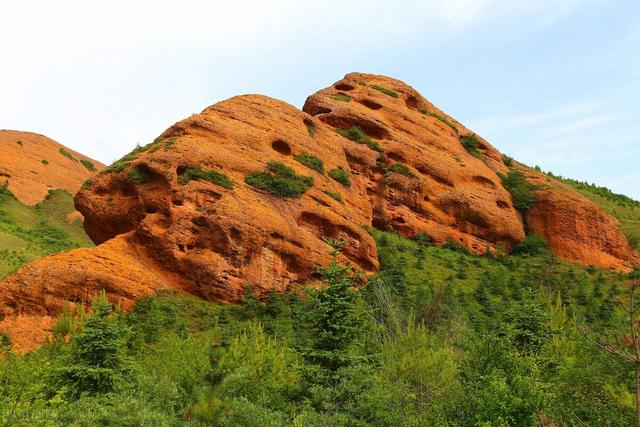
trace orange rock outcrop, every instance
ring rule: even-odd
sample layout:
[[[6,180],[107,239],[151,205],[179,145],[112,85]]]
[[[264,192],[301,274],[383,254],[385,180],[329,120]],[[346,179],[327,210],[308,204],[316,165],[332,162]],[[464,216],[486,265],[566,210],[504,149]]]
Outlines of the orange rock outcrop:
[[[49,190],[58,189],[66,190],[72,195],[76,193],[84,182],[98,171],[104,168],[103,164],[74,151],[44,136],[35,133],[0,129],[0,185],[7,184],[9,189],[19,201],[25,204],[34,205],[42,201],[47,195]],[[90,170],[92,164],[95,171]]]
[[[525,225],[499,175],[508,171],[499,152],[490,144],[431,104],[411,87],[393,78],[353,72],[337,83],[310,96],[301,111],[281,101],[258,95],[239,96],[219,103],[170,127],[153,143],[126,156],[113,169],[99,175],[76,195],[76,206],[85,218],[85,230],[98,246],[43,258],[19,270],[0,284],[0,329],[19,332],[17,318],[28,319],[29,325],[58,314],[65,301],[84,302],[101,289],[128,308],[137,298],[164,289],[175,289],[212,300],[227,302],[241,301],[246,286],[251,284],[259,295],[285,291],[316,279],[316,266],[328,261],[326,238],[344,240],[343,256],[364,273],[374,273],[378,267],[376,245],[364,226],[393,230],[410,237],[423,230],[438,243],[453,239],[479,254],[500,246],[510,249],[525,237]],[[555,253],[571,261],[624,269],[639,261],[612,219],[572,189],[525,168],[528,179],[537,185],[536,205],[525,217],[529,230],[547,237]],[[248,174],[265,170],[269,162],[282,162],[300,175],[313,177],[314,185],[298,198],[284,199],[245,183]],[[232,188],[202,179],[188,179],[190,168],[226,174],[233,184]],[[305,152],[323,161],[324,172],[315,171],[295,159]],[[368,143],[357,143],[337,133],[357,126],[369,138]],[[348,188],[332,179],[327,171],[340,167],[352,179]],[[460,142],[463,136],[473,136],[478,143],[478,155],[471,155]]]

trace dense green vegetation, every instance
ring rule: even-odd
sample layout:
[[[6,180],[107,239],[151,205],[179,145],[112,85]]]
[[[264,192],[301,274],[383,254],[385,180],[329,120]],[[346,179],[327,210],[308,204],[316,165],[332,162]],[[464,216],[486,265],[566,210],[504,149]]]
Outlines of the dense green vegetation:
[[[288,198],[294,197],[295,198],[299,197],[314,185],[313,177],[297,175],[293,169],[283,163],[277,162],[270,162],[267,166],[267,171],[253,172],[245,177],[245,183],[259,189],[265,190],[279,197]]]
[[[138,185],[142,184],[146,182],[148,178],[145,172],[145,170],[139,167],[135,167],[130,169],[127,175],[128,176],[128,180],[132,183]]]
[[[337,167],[332,169],[329,171],[329,176],[333,179],[341,184],[346,187],[349,187],[351,184],[351,179],[347,171],[346,171],[341,167]]]
[[[387,174],[394,173],[400,174],[411,178],[415,178],[416,176],[415,174],[409,167],[402,163],[395,163],[393,164],[387,168]]]
[[[479,150],[480,142],[475,135],[464,135],[460,137],[460,141],[464,148],[472,155],[479,158],[482,156]]]
[[[80,159],[80,163],[88,170],[95,173],[96,169],[93,163],[85,159]]]
[[[324,174],[324,166],[323,161],[316,156],[309,153],[305,151],[299,155],[293,157],[299,162],[310,168]]]
[[[448,126],[456,132],[458,132],[458,130],[457,126],[452,123],[449,119],[442,115],[435,112],[430,112],[425,109],[420,108],[422,109],[418,109],[419,112],[424,115],[432,117],[440,121]]]
[[[398,98],[399,95],[393,90],[380,85],[374,84],[368,86],[375,90],[376,90],[394,98]]]
[[[338,101],[345,102],[350,102],[351,98],[350,96],[343,93],[338,93],[338,94],[331,96],[331,99]]]
[[[375,141],[362,131],[361,127],[353,126],[348,129],[344,129],[336,128],[335,131],[342,136],[348,139],[358,143],[367,145],[370,148],[378,152],[384,152],[384,150],[379,143]]]
[[[248,286],[244,305],[219,305],[184,296],[165,294],[139,301],[131,313],[123,315],[98,298],[90,316],[65,317],[53,343],[31,354],[19,357],[6,348],[0,362],[0,416],[7,425],[162,425],[305,426],[441,426],[519,426],[556,425],[627,426],[634,424],[634,367],[608,356],[586,337],[604,327],[624,331],[622,313],[614,302],[624,291],[628,278],[623,274],[572,265],[559,260],[542,248],[521,255],[496,258],[475,256],[456,249],[432,247],[425,236],[410,241],[390,233],[375,232],[382,271],[356,292],[352,271],[334,258],[341,243],[329,241],[334,259],[320,271],[325,287],[305,289],[305,296],[273,294],[260,303]]]
[[[227,175],[221,172],[212,169],[206,170],[193,166],[195,167],[188,167],[181,172],[178,178],[178,182],[183,185],[187,184],[190,180],[202,180],[207,181],[228,189],[233,189],[233,183]]]
[[[61,147],[59,150],[60,154],[61,154],[66,157],[74,161],[77,161],[77,159],[69,152],[63,148]]]
[[[501,177],[504,188],[508,190],[511,194],[514,205],[517,209],[523,212],[530,208],[535,204],[534,187],[529,183],[521,172],[515,170],[511,170],[505,175],[501,175]]]
[[[67,215],[75,210],[72,196],[62,190],[50,191],[44,201],[35,206],[24,205],[13,196],[5,186],[0,185],[0,279],[15,271],[18,267],[43,256],[83,246],[91,246],[92,243],[85,233],[81,222],[69,223]]]
[[[324,193],[328,195],[334,199],[335,200],[342,203],[343,202],[343,198],[341,194],[337,192],[334,192],[329,190],[325,190]]]

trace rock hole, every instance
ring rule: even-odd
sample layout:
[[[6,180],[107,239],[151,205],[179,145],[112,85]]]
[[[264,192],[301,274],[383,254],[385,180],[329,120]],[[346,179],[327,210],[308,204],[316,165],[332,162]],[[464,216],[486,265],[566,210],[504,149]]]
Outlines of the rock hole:
[[[145,212],[149,214],[153,214],[158,212],[159,208],[156,206],[150,205],[145,207]]]
[[[409,95],[405,100],[407,107],[413,110],[418,110],[418,99],[413,95]]]
[[[272,148],[277,152],[283,155],[287,155],[287,156],[291,155],[291,147],[285,142],[281,140],[277,140],[272,143]]]
[[[177,246],[179,250],[179,251],[184,252],[185,252],[185,246],[181,244],[177,244]]]
[[[345,82],[339,82],[334,85],[334,87],[338,90],[345,91],[349,91],[355,89],[355,87]]]
[[[354,126],[358,127],[367,135],[372,138],[380,140],[388,138],[388,131],[381,125],[373,121],[360,118],[335,116],[333,115],[328,116],[324,116],[320,119],[325,123],[335,128],[348,129]]]
[[[372,100],[368,99],[360,99],[362,100],[357,100],[355,101],[359,103],[370,109],[374,110],[378,110],[382,108],[382,105]]]
[[[183,206],[184,202],[182,199],[173,199],[172,202],[173,205],[178,206]]]
[[[191,221],[194,225],[201,226],[205,226],[207,223],[207,218],[203,216],[199,216],[191,219]]]
[[[307,108],[307,104],[305,104],[304,111],[312,116],[315,116],[320,114],[324,114],[331,113],[332,110],[326,107],[321,106],[317,105],[309,105]]]
[[[497,200],[499,201],[496,201],[496,205],[500,208],[505,209],[510,209],[510,205],[506,202],[501,200]]]

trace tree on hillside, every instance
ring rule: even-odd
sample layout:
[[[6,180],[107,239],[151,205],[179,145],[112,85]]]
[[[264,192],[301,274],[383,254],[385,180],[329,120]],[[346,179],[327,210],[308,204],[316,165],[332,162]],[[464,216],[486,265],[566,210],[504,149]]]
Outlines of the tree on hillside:
[[[624,334],[604,330],[593,336],[583,331],[583,333],[591,342],[604,351],[612,355],[620,358],[634,365],[636,376],[636,387],[635,391],[636,411],[636,425],[640,427],[640,295],[640,273],[635,269],[629,276],[629,285],[624,293],[617,301],[624,311],[627,320]]]
[[[307,320],[310,331],[310,343],[303,351],[303,355],[307,360],[321,369],[330,381],[334,378],[334,374],[341,368],[351,365],[354,357],[350,356],[350,348],[362,329],[362,319],[358,316],[357,307],[358,294],[353,290],[354,283],[352,267],[348,265],[342,265],[337,261],[343,242],[326,240],[333,249],[329,252],[332,257],[327,267],[317,267],[328,287],[313,292],[310,296],[310,303]]]
[[[79,335],[73,340],[70,354],[58,371],[58,377],[63,386],[68,386],[73,396],[78,396],[84,393],[94,394],[113,390],[116,381],[124,371],[126,365],[124,337],[126,332],[114,313],[111,305],[107,300],[103,291],[92,303],[92,315],[86,318]]]

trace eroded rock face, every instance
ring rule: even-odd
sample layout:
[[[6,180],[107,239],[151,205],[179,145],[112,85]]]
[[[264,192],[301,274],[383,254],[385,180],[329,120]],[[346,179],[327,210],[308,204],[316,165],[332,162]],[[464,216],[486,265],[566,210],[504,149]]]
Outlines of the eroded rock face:
[[[410,237],[423,230],[438,243],[452,239],[481,254],[500,245],[508,249],[526,237],[523,220],[498,176],[508,171],[499,152],[477,135],[477,155],[469,154],[459,139],[474,133],[432,105],[413,89],[402,82],[382,76],[354,73],[308,98],[302,111],[280,101],[257,95],[240,96],[219,103],[170,127],[153,143],[129,155],[77,194],[76,207],[85,217],[85,230],[98,246],[43,258],[19,270],[0,285],[0,328],[21,335],[27,325],[45,325],[59,313],[65,300],[82,304],[103,288],[111,299],[129,308],[137,298],[168,288],[223,302],[240,302],[249,283],[260,296],[272,291],[283,292],[316,279],[316,266],[328,262],[326,238],[344,240],[343,257],[366,274],[378,269],[376,245],[363,226],[393,230]],[[556,254],[572,261],[624,269],[639,261],[612,219],[575,191],[540,174],[523,168],[528,180],[538,185],[536,206],[525,216],[531,231],[545,236]],[[314,185],[299,198],[284,199],[245,183],[248,174],[265,170],[269,162],[282,162],[300,175],[313,177]],[[202,179],[188,179],[190,168],[223,173],[234,185],[230,186]],[[294,159],[304,152],[315,156],[323,162],[324,174]],[[369,144],[352,141],[336,132],[358,127],[369,139]],[[340,167],[352,180],[348,188],[331,178],[327,171]],[[31,333],[24,345],[46,338],[46,333]]]
[[[623,233],[619,230],[617,219],[606,213],[593,203],[568,186],[537,172],[522,168],[521,170],[531,184],[536,185],[535,204],[526,214],[526,220],[530,232],[544,237],[555,254],[564,259],[586,265],[593,265],[621,270],[628,270],[640,263],[640,256],[629,244]]]
[[[480,157],[472,156],[460,142],[460,136],[474,134],[461,124],[436,108],[411,87],[397,80],[386,77],[352,72],[342,80],[308,98],[303,109],[330,127],[346,129],[357,126],[384,149],[383,153],[374,153],[378,164],[350,155],[346,156],[351,168],[356,171],[367,190],[369,202],[373,208],[373,224],[379,228],[395,230],[408,237],[425,230],[438,244],[452,239],[479,253],[494,249],[497,244],[502,244],[508,249],[525,237],[521,216],[513,206],[510,195],[502,186],[497,172],[506,172],[500,153],[478,136]],[[415,177],[389,172],[395,163],[405,164]],[[352,142],[347,149],[351,149],[359,144]]]
[[[32,205],[42,202],[47,195],[49,190],[62,189],[73,195],[79,190],[83,182],[100,170],[104,168],[104,165],[70,149],[44,136],[35,133],[10,130],[0,130],[0,185],[7,184],[9,189],[19,201],[25,204]]]
[[[261,296],[270,291],[284,291],[297,282],[304,283],[313,280],[316,266],[328,261],[326,238],[345,240],[344,255],[365,273],[374,272],[378,266],[375,242],[362,226],[371,223],[371,212],[364,188],[356,181],[348,188],[293,159],[304,152],[317,156],[328,170],[337,166],[349,170],[343,148],[350,143],[306,114],[283,102],[262,96],[251,95],[233,98],[215,105],[171,127],[155,143],[137,155],[122,172],[102,174],[76,197],[76,206],[85,216],[86,231],[95,242],[106,241],[123,232],[131,232],[137,243],[151,249],[150,256],[160,265],[179,274],[191,283],[190,292],[208,299],[230,302],[239,301],[247,284],[252,284]],[[299,198],[284,199],[246,184],[243,179],[251,173],[264,170],[269,162],[282,162],[300,175],[313,177],[314,185]],[[231,189],[201,179],[181,183],[188,168],[222,172],[234,183]],[[145,176],[143,183],[134,184],[129,176],[134,167]],[[337,202],[323,191],[341,193],[345,202]],[[358,147],[367,156],[366,147]]]

